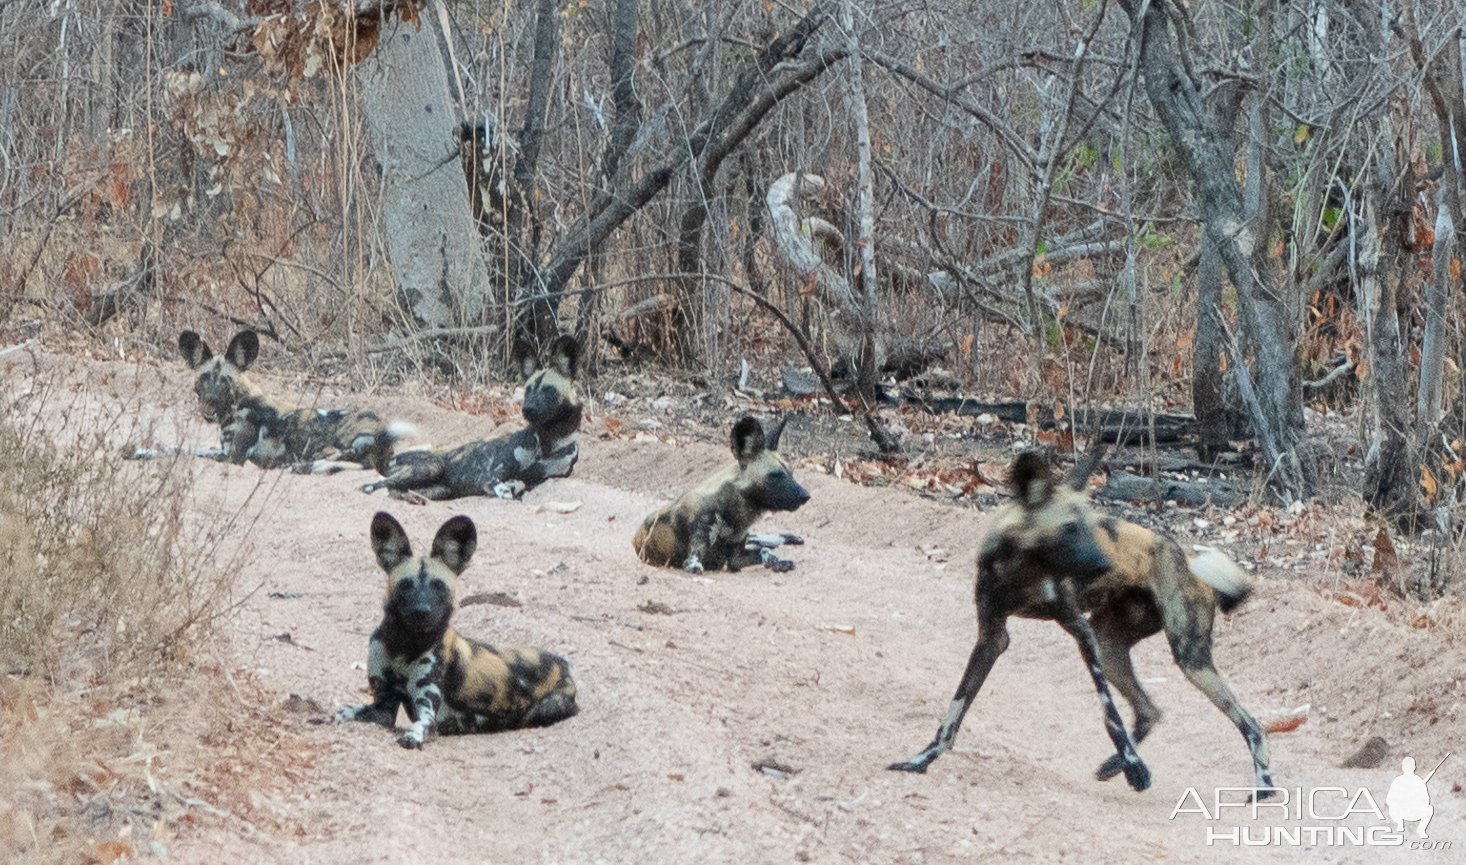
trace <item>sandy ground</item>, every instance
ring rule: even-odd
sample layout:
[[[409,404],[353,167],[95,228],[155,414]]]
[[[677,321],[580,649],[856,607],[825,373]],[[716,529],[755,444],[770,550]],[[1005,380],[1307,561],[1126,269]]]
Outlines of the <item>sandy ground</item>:
[[[478,498],[415,507],[356,491],[365,473],[313,478],[214,464],[200,467],[194,492],[199,520],[255,515],[248,562],[238,574],[239,606],[224,630],[230,653],[279,701],[274,716],[318,750],[296,784],[262,783],[254,812],[271,819],[201,820],[168,843],[169,862],[356,863],[393,862],[704,863],[1064,861],[1457,861],[1466,842],[1466,757],[1457,754],[1429,784],[1437,809],[1431,837],[1455,843],[1453,851],[1207,846],[1207,830],[1328,824],[1271,813],[1255,821],[1239,809],[1214,822],[1173,811],[1189,786],[1209,804],[1217,788],[1251,783],[1242,737],[1179,674],[1158,638],[1137,648],[1136,668],[1167,716],[1142,747],[1156,783],[1142,795],[1091,776],[1108,751],[1097,700],[1069,639],[1053,624],[1014,621],[1011,641],[952,750],[921,777],[882,769],[926,745],[945,709],[975,635],[970,575],[984,515],[894,491],[861,488],[805,469],[800,476],[814,495],[807,507],[762,524],[805,536],[795,572],[692,575],[640,565],[628,540],[642,516],[728,457],[721,447],[598,438],[600,417],[589,423],[576,475],[535,490],[520,504]],[[1465,744],[1466,650],[1440,634],[1326,600],[1294,579],[1263,574],[1257,596],[1217,628],[1217,663],[1245,705],[1261,716],[1308,703],[1309,722],[1271,740],[1275,776],[1283,787],[1367,787],[1382,806],[1400,756],[1413,753],[1424,767]],[[432,740],[422,752],[403,751],[380,727],[313,725],[322,713],[286,709],[291,693],[330,711],[364,696],[366,640],[377,620],[384,583],[367,544],[367,523],[378,508],[395,513],[421,548],[446,517],[466,512],[479,526],[480,545],[458,594],[505,592],[523,605],[472,604],[459,610],[457,628],[492,643],[541,645],[569,658],[580,689],[581,714],[549,729]],[[175,436],[209,445],[216,435],[195,417],[186,370],[40,356],[5,373],[16,391],[43,380],[91,395],[71,407],[58,431],[121,411],[150,419],[156,441]],[[363,400],[412,419],[436,442],[487,433],[487,422],[407,395]],[[1377,733],[1391,742],[1390,759],[1377,770],[1336,768],[1367,738]],[[781,779],[752,768],[766,757],[797,770]],[[570,514],[543,505],[580,502]],[[672,613],[641,612],[649,601]]]

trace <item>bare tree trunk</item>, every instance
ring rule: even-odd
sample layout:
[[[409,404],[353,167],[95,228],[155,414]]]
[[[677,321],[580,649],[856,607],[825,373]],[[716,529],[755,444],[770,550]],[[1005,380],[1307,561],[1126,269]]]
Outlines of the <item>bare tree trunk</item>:
[[[1261,440],[1272,442],[1278,451],[1270,456],[1269,477],[1286,498],[1310,496],[1314,483],[1311,460],[1300,452],[1303,441],[1303,420],[1294,354],[1295,340],[1288,306],[1266,268],[1259,266],[1265,243],[1244,203],[1234,170],[1235,154],[1213,113],[1203,104],[1199,88],[1173,44],[1166,3],[1120,0],[1141,36],[1141,65],[1148,95],[1170,137],[1183,158],[1196,190],[1205,230],[1215,243],[1242,305],[1244,326],[1254,351],[1252,377],[1256,386],[1259,410],[1253,420]],[[1179,7],[1170,7],[1173,15],[1183,15]]]
[[[873,203],[874,199],[869,120],[862,77],[863,71],[851,0],[843,0],[840,17],[847,41],[846,106],[855,137],[857,173],[856,208],[857,237],[856,244],[858,286],[853,286],[858,310],[859,343],[855,371],[855,386],[861,399],[873,405],[876,395],[876,378],[878,365],[876,329],[878,318],[877,276],[875,254]]]
[[[408,310],[420,324],[437,328],[478,322],[485,312],[489,286],[488,271],[472,216],[467,186],[457,156],[458,123],[433,16],[421,16],[417,26],[395,19],[383,22],[381,39],[373,52],[356,68],[365,118],[382,176],[384,222],[388,256],[393,266],[397,288]]]
[[[1224,349],[1221,310],[1223,291],[1223,269],[1219,251],[1209,236],[1202,235],[1198,272],[1198,297],[1193,354],[1192,398],[1199,436],[1198,457],[1203,462],[1213,461],[1227,446],[1230,421],[1223,396],[1221,357]]]
[[[1448,300],[1452,288],[1451,263],[1456,251],[1455,225],[1446,198],[1446,185],[1452,182],[1451,172],[1447,170],[1438,193],[1434,244],[1432,250],[1433,275],[1427,289],[1426,320],[1422,342],[1416,410],[1415,439],[1420,445],[1434,432],[1441,419],[1443,404],[1442,382],[1448,335]]]
[[[1379,201],[1386,176],[1367,179],[1358,221],[1353,231],[1358,244],[1357,275],[1358,308],[1365,325],[1367,355],[1370,362],[1370,412],[1372,427],[1366,456],[1365,499],[1376,509],[1402,526],[1413,522],[1417,508],[1413,450],[1411,440],[1402,345],[1396,302],[1397,256],[1390,255],[1384,246],[1395,244],[1382,238],[1394,235],[1398,220],[1381,221]],[[1389,175],[1383,163],[1369,173]],[[1382,163],[1394,161],[1377,157]]]

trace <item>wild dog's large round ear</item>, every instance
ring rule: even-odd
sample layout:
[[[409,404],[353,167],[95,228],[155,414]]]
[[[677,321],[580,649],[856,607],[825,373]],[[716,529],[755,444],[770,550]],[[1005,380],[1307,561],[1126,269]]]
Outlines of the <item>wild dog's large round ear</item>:
[[[189,367],[195,369],[212,359],[213,353],[207,344],[198,333],[190,330],[181,331],[178,341],[179,350]]]
[[[778,450],[780,438],[788,420],[787,415],[779,420],[778,424],[771,429],[765,431],[765,446],[767,450],[774,451]]]
[[[533,348],[524,339],[516,338],[511,348],[510,361],[511,369],[518,370],[521,379],[527,380],[537,371],[539,364]]]
[[[1013,493],[1024,507],[1033,508],[1040,507],[1050,499],[1054,490],[1054,482],[1047,455],[1039,450],[1030,449],[1019,453],[1010,470],[1009,481]]]
[[[246,370],[257,358],[259,351],[259,341],[258,336],[253,330],[242,330],[234,336],[226,350],[226,359],[241,371]]]
[[[385,511],[379,511],[374,515],[370,530],[371,545],[379,564],[383,570],[389,572],[412,555],[411,546],[405,531],[398,521]]]
[[[430,556],[443,562],[456,574],[460,573],[466,568],[476,549],[477,537],[476,528],[471,518],[465,515],[458,515],[451,518],[440,527],[433,541]]]
[[[573,379],[577,375],[582,349],[580,343],[573,336],[566,335],[558,337],[551,349],[551,362],[557,370],[567,377]]]
[[[732,451],[736,459],[742,464],[754,458],[766,448],[765,434],[762,426],[757,419],[749,415],[744,415],[733,427],[731,438]]]

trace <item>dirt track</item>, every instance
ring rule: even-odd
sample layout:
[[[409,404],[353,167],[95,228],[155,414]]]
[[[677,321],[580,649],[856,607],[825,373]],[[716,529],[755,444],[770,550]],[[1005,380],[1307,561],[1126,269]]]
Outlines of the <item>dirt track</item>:
[[[944,711],[974,636],[970,567],[983,516],[895,491],[861,488],[805,469],[800,475],[814,497],[803,510],[764,523],[805,536],[795,572],[692,575],[641,566],[628,541],[642,515],[727,457],[723,448],[597,439],[593,422],[574,478],[545,485],[520,504],[476,499],[414,507],[356,491],[364,475],[307,478],[223,465],[201,466],[195,491],[199,517],[262,509],[237,586],[249,594],[227,628],[234,657],[282,703],[277,718],[321,750],[298,784],[257,797],[254,819],[214,820],[169,842],[170,862],[661,863],[1071,861],[1382,861],[1377,850],[1208,848],[1199,816],[1168,818],[1184,790],[1250,784],[1247,751],[1237,731],[1178,674],[1160,639],[1139,646],[1136,668],[1167,716],[1142,748],[1156,781],[1143,795],[1090,775],[1109,750],[1095,696],[1069,639],[1053,625],[1014,621],[1012,647],[998,664],[953,750],[922,777],[885,772],[882,767],[923,747]],[[1257,597],[1217,627],[1217,663],[1245,705],[1258,714],[1311,702],[1310,722],[1271,741],[1275,773],[1282,786],[1368,786],[1381,804],[1400,756],[1413,752],[1428,768],[1448,748],[1462,749],[1462,648],[1440,649],[1438,636],[1389,623],[1377,612],[1341,607],[1289,580],[1263,577]],[[362,696],[367,635],[375,624],[384,583],[365,540],[369,517],[383,507],[397,515],[420,546],[450,514],[467,512],[480,527],[480,551],[460,582],[459,595],[505,591],[524,605],[473,604],[459,611],[458,629],[495,643],[540,645],[569,657],[580,688],[582,714],[549,729],[435,740],[421,752],[403,751],[380,727],[309,725],[314,713],[284,710],[285,695],[295,693],[329,710]],[[91,363],[90,376],[106,370],[116,394],[90,410],[105,416],[112,398],[156,413],[160,438],[174,430],[208,444],[213,433],[192,416],[190,380],[184,370]],[[1382,851],[1403,860],[1450,862],[1466,844],[1466,758],[1452,758],[1431,783],[1437,812],[1431,836],[1456,843],[1451,852]],[[445,411],[420,398],[370,400],[411,418],[440,443],[482,433],[482,420]],[[1391,760],[1375,771],[1334,768],[1375,732],[1391,740]],[[761,774],[749,764],[768,756],[799,771],[785,780]],[[77,361],[46,359],[49,375],[79,376]],[[568,515],[539,507],[547,502],[582,502]],[[638,611],[648,600],[671,607],[671,615]],[[923,547],[946,550],[947,562],[931,561]],[[1431,720],[1418,707],[1423,693],[1432,694]],[[1253,824],[1225,818],[1219,829]]]

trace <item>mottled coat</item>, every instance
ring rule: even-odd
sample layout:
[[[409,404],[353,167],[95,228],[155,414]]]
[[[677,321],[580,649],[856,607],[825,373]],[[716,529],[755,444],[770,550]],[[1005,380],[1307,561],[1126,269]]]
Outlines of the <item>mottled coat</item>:
[[[405,451],[392,459],[382,480],[364,485],[361,491],[370,493],[385,487],[395,495],[410,494],[437,501],[479,495],[516,498],[550,478],[569,477],[579,456],[576,437],[583,411],[575,380],[580,349],[573,337],[560,337],[552,347],[550,365],[532,370],[526,383],[522,413],[529,426],[514,433],[494,439],[470,442],[450,449],[426,451]]]
[[[749,531],[756,520],[768,511],[794,511],[810,499],[807,491],[795,481],[788,463],[776,452],[784,423],[766,434],[758,420],[746,415],[736,423],[731,434],[734,463],[716,472],[665,507],[647,516],[633,537],[633,545],[642,561],[657,566],[676,566],[692,572],[725,568],[733,572],[758,563],[777,571],[790,571],[795,563],[775,557],[772,546],[803,543],[796,535],[750,535]]]
[[[1240,705],[1213,666],[1211,651],[1215,611],[1230,612],[1251,594],[1252,584],[1238,566],[1220,552],[1208,549],[1189,559],[1176,542],[1142,526],[1097,513],[1081,490],[1084,478],[1076,478],[1075,489],[1055,483],[1045,456],[1032,451],[1020,455],[1012,468],[1011,484],[1016,500],[996,512],[978,555],[975,595],[979,635],[945,720],[930,745],[913,759],[891,765],[891,769],[920,772],[951,746],[964,716],[996,660],[1009,644],[1006,620],[1012,616],[1056,620],[1076,640],[1102,702],[1107,730],[1117,751],[1096,772],[1103,781],[1123,772],[1133,789],[1146,789],[1151,775],[1135,751],[1162,714],[1139,684],[1131,663],[1130,647],[1147,637],[1164,630],[1179,668],[1237,727],[1249,746],[1259,798],[1266,795],[1272,784],[1264,731]],[[1109,694],[1111,684],[1130,702],[1135,714],[1133,738],[1128,734]]]
[[[190,368],[196,371],[195,390],[204,418],[221,426],[221,451],[204,453],[239,465],[249,461],[263,468],[291,466],[302,471],[328,471],[348,464],[382,470],[391,457],[395,441],[409,428],[404,424],[390,424],[371,411],[305,409],[292,406],[264,394],[244,373],[258,357],[259,341],[254,331],[238,332],[223,355],[216,356],[199,334],[185,330],[179,337],[179,349]]]
[[[454,516],[440,527],[427,557],[414,557],[405,531],[391,515],[379,511],[371,523],[371,546],[388,579],[383,619],[370,638],[368,656],[368,681],[372,703],[345,707],[336,714],[337,722],[366,721],[394,728],[399,706],[405,709],[411,725],[397,738],[402,747],[421,748],[430,735],[499,731],[550,724],[577,714],[576,687],[565,659],[536,648],[499,648],[462,636],[451,627],[455,579],[465,569],[477,546],[475,524],[467,516]]]

